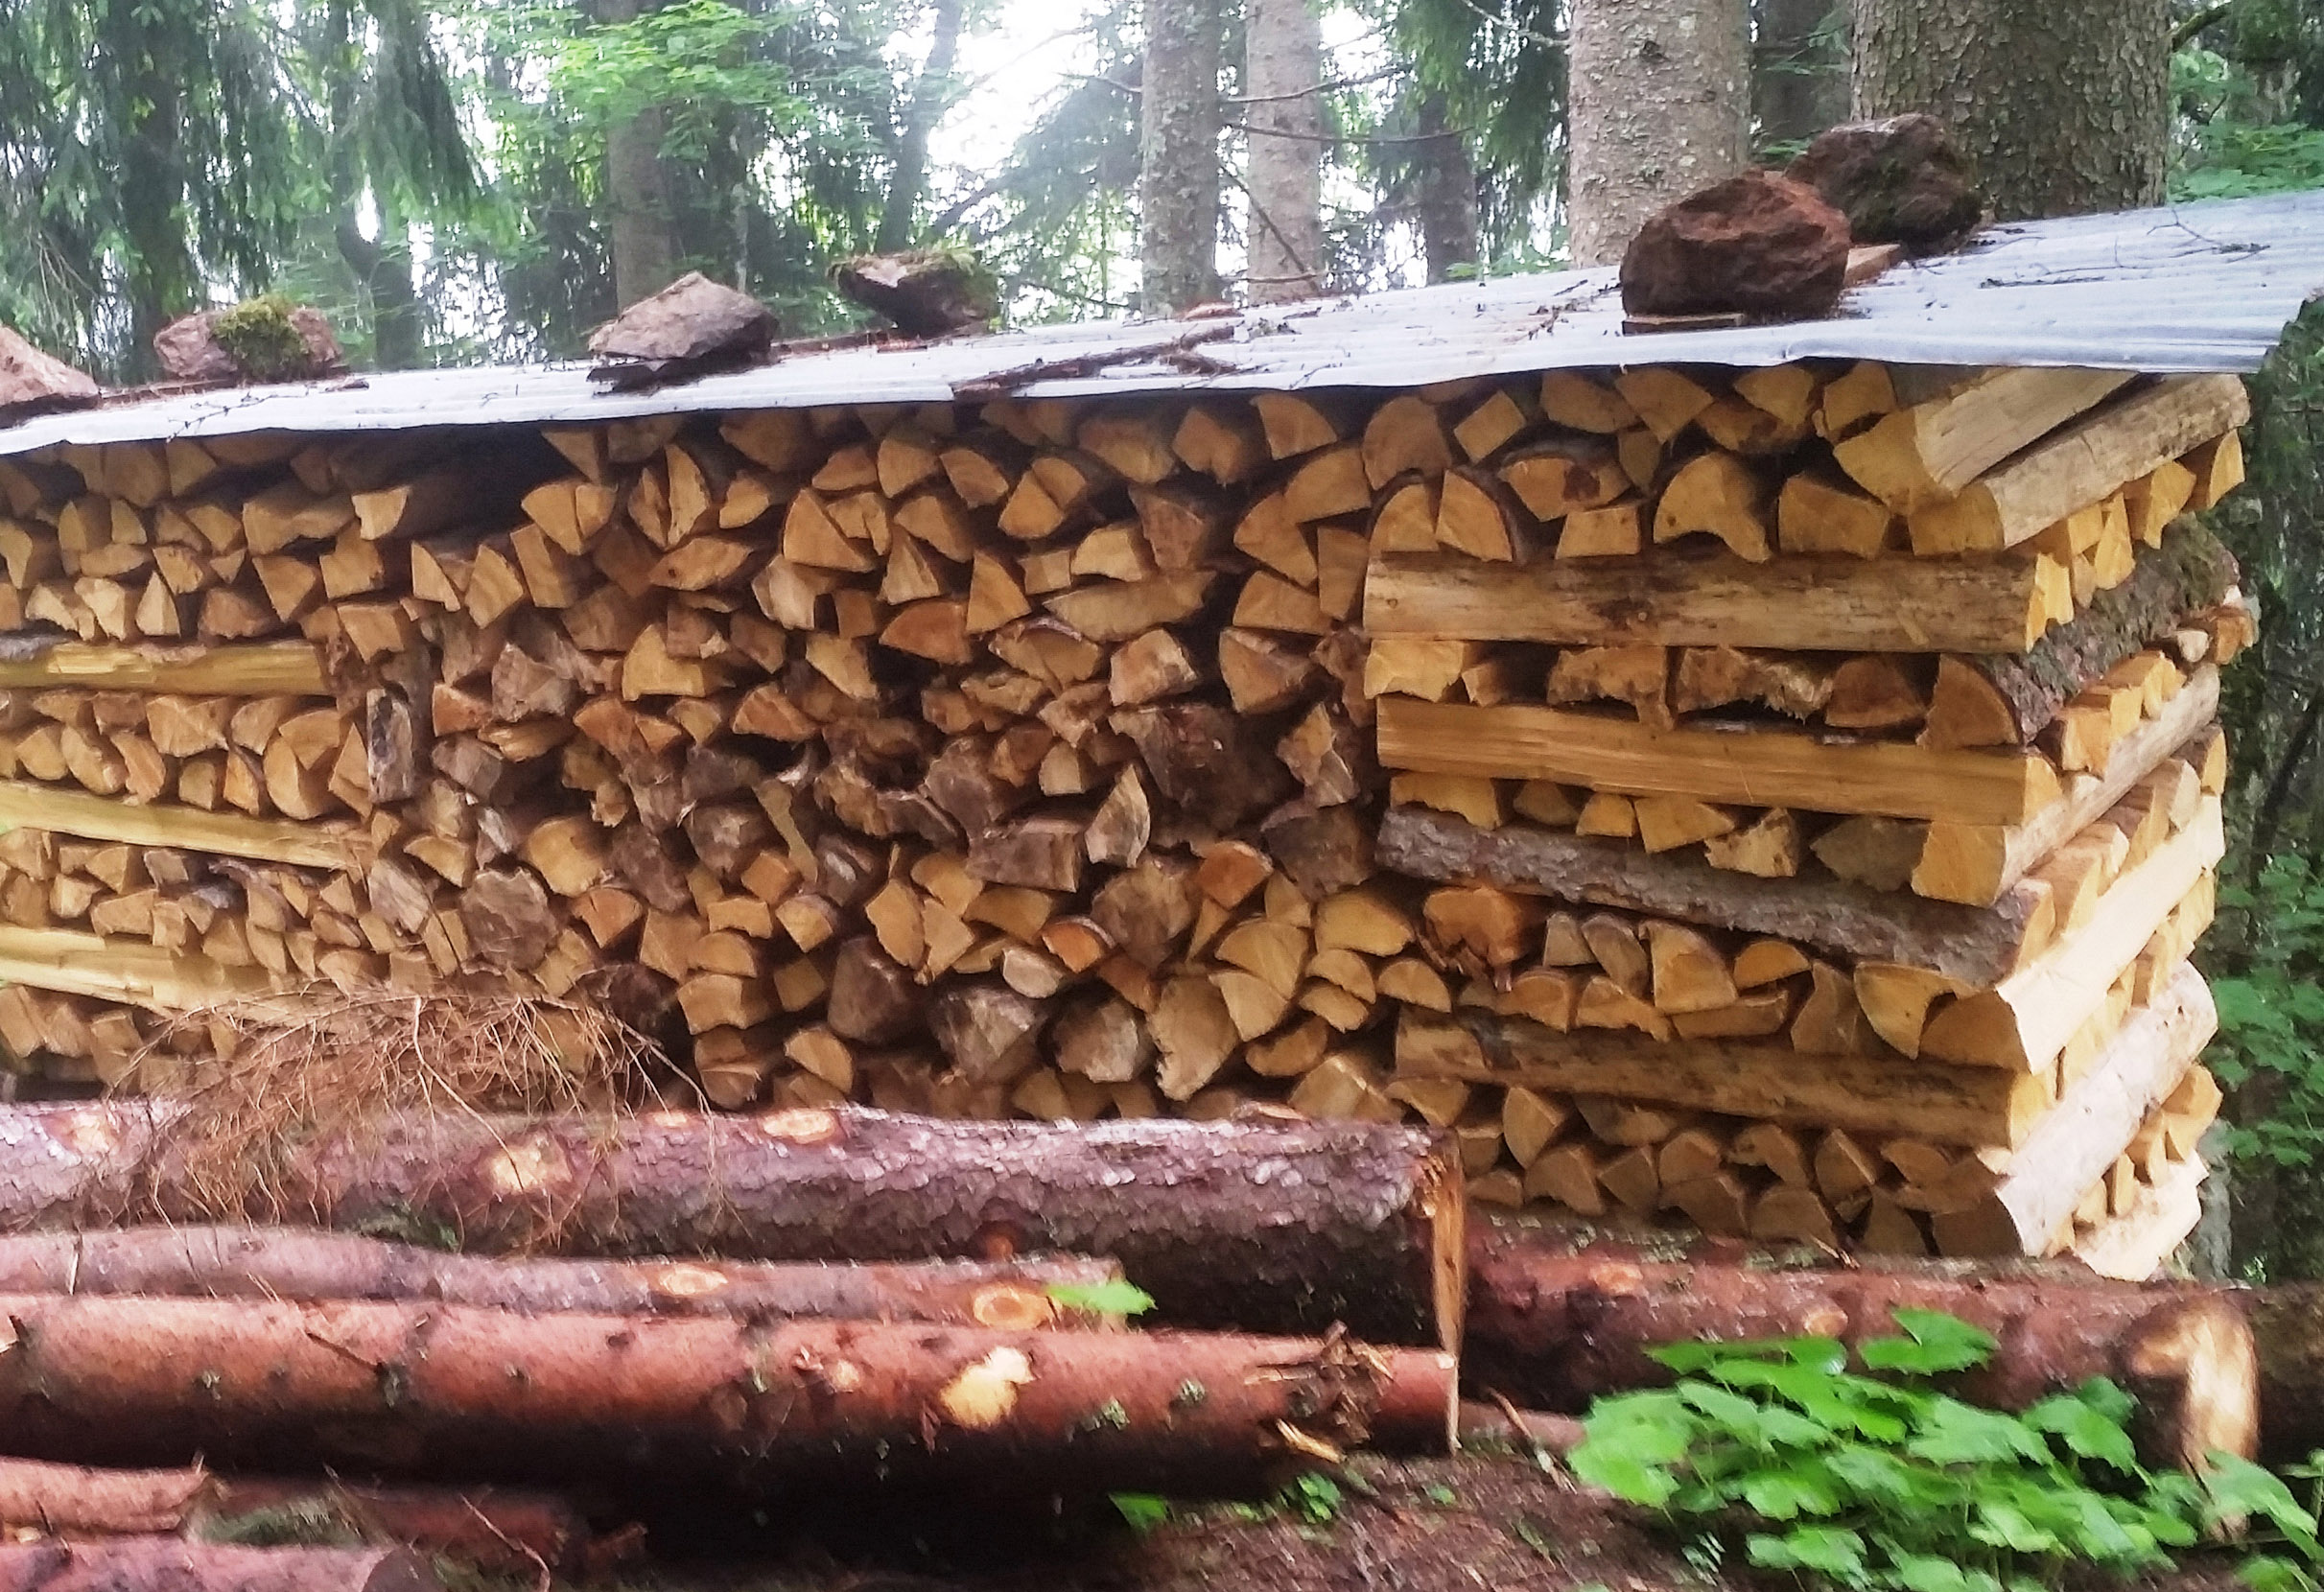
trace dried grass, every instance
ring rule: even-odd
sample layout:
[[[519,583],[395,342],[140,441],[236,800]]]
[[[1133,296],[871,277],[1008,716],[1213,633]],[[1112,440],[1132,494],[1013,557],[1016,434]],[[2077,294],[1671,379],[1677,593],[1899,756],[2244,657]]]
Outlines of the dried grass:
[[[538,997],[484,993],[346,993],[323,985],[299,995],[216,1005],[176,1017],[152,1040],[129,1074],[146,1095],[176,1110],[163,1153],[176,1200],[200,1215],[221,1219],[278,1217],[296,1203],[286,1170],[299,1145],[358,1139],[386,1115],[603,1113],[669,1106],[700,1109],[694,1089],[651,1040],[599,1008]]]

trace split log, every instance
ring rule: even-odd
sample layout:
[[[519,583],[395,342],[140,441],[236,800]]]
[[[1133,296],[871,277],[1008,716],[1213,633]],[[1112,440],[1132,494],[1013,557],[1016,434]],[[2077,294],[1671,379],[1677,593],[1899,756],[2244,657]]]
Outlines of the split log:
[[[1281,1458],[1370,1444],[1390,1452],[1444,1452],[1451,1440],[1457,1366],[1446,1351],[1370,1349],[1349,1342],[1186,1334],[1019,1332],[852,1323],[521,1315],[437,1305],[0,1296],[14,1340],[0,1367],[0,1397],[14,1445],[34,1457],[83,1463],[267,1455],[402,1470],[557,1476],[640,1468],[662,1479],[745,1460],[769,1478],[849,1474],[963,1480],[1002,1474],[1063,1489],[1254,1483]]]
[[[0,1587],[9,1592],[114,1592],[118,1589],[168,1587],[174,1592],[441,1592],[443,1583],[422,1557],[407,1550],[304,1547],[263,1548],[186,1542],[174,1537],[132,1536],[95,1542],[0,1545]]]
[[[2208,530],[2189,521],[2169,530],[2160,548],[2140,557],[2128,580],[2098,594],[2077,618],[2049,631],[2025,652],[1948,657],[1940,669],[1923,742],[1935,747],[2031,742],[2075,696],[2142,648],[2171,634],[2190,613],[2221,601],[2239,580],[2235,559]]]
[[[1691,555],[1665,550],[1644,559],[1537,558],[1510,565],[1445,553],[1396,554],[1374,559],[1365,588],[1364,628],[1373,636],[1422,635],[1570,645],[1653,644],[1913,653],[1934,651],[2019,652],[2041,636],[2048,623],[2040,558],[1944,564],[1900,558],[1781,556],[1755,563],[1729,554]]]
[[[2140,1399],[2134,1434],[2148,1463],[2196,1466],[2214,1450],[2249,1457],[2257,1450],[2260,1391],[2253,1334],[2232,1296],[2171,1287],[2023,1281],[1867,1262],[1848,1270],[1783,1270],[1701,1260],[1672,1264],[1625,1255],[1568,1254],[1511,1234],[1474,1245],[1468,1371],[1473,1382],[1538,1408],[1577,1413],[1600,1394],[1668,1384],[1672,1376],[1645,1352],[1667,1343],[1818,1335],[1854,1344],[1896,1331],[1892,1311],[1901,1307],[1940,1310],[1985,1329],[2000,1341],[1989,1364],[1951,1381],[1960,1396],[2000,1408],[2019,1409],[2096,1376],[2111,1377]]]
[[[297,1302],[427,1300],[477,1308],[620,1315],[704,1315],[926,1322],[1001,1327],[1105,1324],[1097,1316],[1054,1302],[1050,1286],[1088,1286],[1120,1278],[1116,1262],[1067,1256],[852,1265],[492,1257],[451,1253],[313,1229],[175,1226],[0,1235],[0,1292],[279,1299]]]
[[[1408,1129],[1275,1121],[1212,1123],[1128,1120],[1064,1128],[1025,1122],[936,1121],[857,1110],[795,1110],[748,1118],[657,1113],[615,1119],[396,1118],[374,1124],[351,1139],[289,1151],[278,1189],[235,1216],[355,1228],[385,1218],[434,1223],[459,1234],[465,1250],[874,1262],[1062,1252],[1110,1255],[1158,1301],[1157,1318],[1170,1324],[1346,1327],[1373,1342],[1457,1342],[1463,1214],[1457,1167],[1425,1135]],[[152,1155],[166,1119],[151,1109],[122,1103],[0,1111],[0,1229],[88,1221],[95,1214],[207,1220],[179,1166]]]

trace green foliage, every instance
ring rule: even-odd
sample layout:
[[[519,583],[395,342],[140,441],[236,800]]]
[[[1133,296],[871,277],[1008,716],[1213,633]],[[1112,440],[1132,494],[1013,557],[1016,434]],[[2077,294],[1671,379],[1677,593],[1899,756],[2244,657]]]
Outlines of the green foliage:
[[[1307,1472],[1298,1477],[1282,1489],[1278,1502],[1288,1514],[1311,1526],[1328,1526],[1336,1521],[1344,1505],[1344,1491],[1334,1480],[1319,1472]]]
[[[1052,1282],[1046,1285],[1045,1292],[1052,1301],[1067,1308],[1100,1315],[1139,1316],[1152,1309],[1156,1301],[1151,1296],[1125,1279],[1118,1278],[1095,1283]]]
[[[2324,130],[2296,122],[2261,119],[2248,70],[2211,49],[2181,50],[2172,58],[2171,85],[2180,123],[2177,158],[2171,181],[2173,199],[2234,198],[2324,186]]]
[[[2177,1472],[2149,1473],[2140,1466],[2126,1429],[2134,1401],[2101,1378],[2011,1416],[1950,1396],[1935,1379],[1983,1365],[1996,1346],[1987,1333],[1944,1314],[1898,1311],[1901,1334],[1866,1341],[1852,1370],[1847,1347],[1828,1337],[1667,1346],[1655,1357],[1679,1375],[1675,1387],[1597,1400],[1570,1463],[1580,1479],[1665,1515],[1676,1533],[1710,1533],[1709,1557],[1739,1545],[1750,1564],[1832,1585],[1892,1592],[2023,1592],[2056,1583],[2065,1566],[2083,1563],[2121,1575],[2161,1568],[2224,1520],[2260,1518],[2296,1557],[2254,1561],[2253,1575],[2301,1578],[2317,1559],[2314,1516],[2269,1472],[2221,1454],[2201,1482]]]
[[[269,293],[244,301],[214,316],[209,322],[210,337],[248,375],[261,380],[282,380],[304,374],[312,363],[305,340],[292,321],[293,303],[280,293]]]
[[[2229,1149],[2239,1160],[2296,1170],[2312,1167],[2324,1150],[2324,878],[2306,855],[2287,854],[2271,857],[2253,883],[2223,886],[2220,904],[2240,920],[2241,971],[2215,978],[2213,988],[2220,1018],[2220,1038],[2206,1059],[2222,1084],[2266,1105],[2228,1129]]]
[[[1138,1493],[1114,1493],[1109,1495],[1109,1501],[1132,1530],[1142,1535],[1167,1523],[1171,1517],[1171,1506],[1167,1500],[1158,1495]]]

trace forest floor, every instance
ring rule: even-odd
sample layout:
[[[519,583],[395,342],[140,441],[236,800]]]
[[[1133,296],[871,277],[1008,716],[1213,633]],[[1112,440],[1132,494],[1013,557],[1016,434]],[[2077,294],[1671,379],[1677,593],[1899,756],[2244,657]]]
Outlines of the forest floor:
[[[788,1531],[769,1519],[767,1539],[757,1545],[697,1543],[694,1554],[667,1531],[656,1533],[654,1558],[620,1574],[620,1592],[1798,1592],[1793,1578],[1749,1574],[1737,1562],[1722,1564],[1708,1542],[1689,1547],[1655,1531],[1642,1512],[1575,1488],[1570,1480],[1515,1456],[1475,1456],[1403,1463],[1359,1459],[1346,1470],[1335,1500],[1324,1489],[1295,1491],[1268,1508],[1224,1505],[1182,1507],[1158,1527],[1134,1532],[1108,1507],[1096,1515],[998,1525],[988,1516],[927,1517],[925,1533],[903,1521],[839,1526],[824,1513]],[[2232,1560],[2218,1557],[2135,1584],[2164,1592],[2239,1592]],[[2078,1578],[2067,1584],[2081,1592],[2122,1584]]]

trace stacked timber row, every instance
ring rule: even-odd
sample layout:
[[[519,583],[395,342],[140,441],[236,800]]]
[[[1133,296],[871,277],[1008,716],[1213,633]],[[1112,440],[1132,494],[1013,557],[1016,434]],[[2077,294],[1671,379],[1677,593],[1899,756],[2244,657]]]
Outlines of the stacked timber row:
[[[1826,378],[1796,365],[1733,375],[1650,369],[1494,394],[1451,427],[1466,458],[1384,499],[1365,607],[1380,760],[1392,774],[1379,862],[1440,885],[1423,911],[1459,928],[1457,956],[1494,995],[1402,1015],[1395,1060],[1399,1077],[1502,1087],[1505,1165],[1477,1187],[1510,1203],[1541,1196],[1588,1214],[1678,1208],[1705,1230],[1902,1253],[2079,1253],[2107,1271],[2146,1276],[2194,1224],[2198,1139],[2220,1097],[2196,1059],[2217,1019],[2188,952],[2210,920],[2221,835],[2218,670],[2251,635],[2231,557],[2186,511],[2207,507],[2241,478],[2237,380],[2045,369],[1920,373],[1863,364]],[[1550,413],[1585,434],[1540,435]]]
[[[1396,395],[1168,396],[666,415],[590,426],[324,439],[279,434],[60,449],[0,467],[12,662],[0,663],[0,1041],[55,1079],[149,1083],[232,1046],[230,1027],[162,1021],[220,1002],[483,986],[602,1003],[667,1035],[719,1106],[871,1104],[941,1115],[1223,1115],[1250,1104],[1447,1129],[1480,1197],[1678,1213],[1707,1228],[1892,1248],[2048,1250],[2083,1229],[2131,1251],[2177,1219],[2214,1093],[2191,1067],[2212,1018],[2184,952],[2203,925],[2218,845],[2217,667],[2249,634],[2231,561],[2183,515],[2233,485],[2237,383],[2014,369],[1978,376],[1797,365],[1735,374],[1660,369],[1471,383]]]

